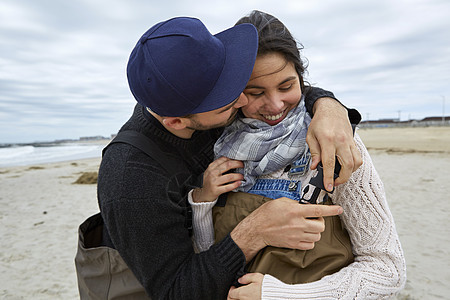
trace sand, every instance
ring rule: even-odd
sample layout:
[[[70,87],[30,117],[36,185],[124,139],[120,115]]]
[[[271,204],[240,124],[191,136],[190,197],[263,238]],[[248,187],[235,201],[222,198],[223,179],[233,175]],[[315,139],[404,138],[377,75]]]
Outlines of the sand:
[[[69,162],[23,167],[0,168],[0,233],[1,239],[0,262],[0,299],[78,299],[78,295],[75,271],[73,262],[77,244],[77,225],[83,221],[86,217],[98,211],[95,184],[73,184],[83,172],[97,171],[100,159],[91,159],[74,162]]]
[[[88,216],[97,212],[96,184],[73,184],[82,174],[97,171],[100,158],[32,166],[0,168],[0,234],[2,246],[0,252],[0,299],[79,299],[73,261],[76,251],[78,225]],[[397,298],[402,299],[450,299],[450,230],[447,223],[450,215],[449,187],[450,171],[450,127],[429,127],[425,128],[404,128],[362,129],[358,131],[368,148],[377,169],[385,185],[388,199],[406,256],[408,281],[405,288]]]

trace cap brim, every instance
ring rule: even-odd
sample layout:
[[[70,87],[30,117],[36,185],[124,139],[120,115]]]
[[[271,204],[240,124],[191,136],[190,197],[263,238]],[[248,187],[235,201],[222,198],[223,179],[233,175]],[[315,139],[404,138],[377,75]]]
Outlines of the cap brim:
[[[226,56],[223,70],[214,87],[201,104],[190,113],[199,113],[214,110],[220,108],[229,104],[237,98],[245,88],[251,75],[256,58],[258,47],[258,37],[256,28],[250,24],[241,24],[214,35],[224,44]]]

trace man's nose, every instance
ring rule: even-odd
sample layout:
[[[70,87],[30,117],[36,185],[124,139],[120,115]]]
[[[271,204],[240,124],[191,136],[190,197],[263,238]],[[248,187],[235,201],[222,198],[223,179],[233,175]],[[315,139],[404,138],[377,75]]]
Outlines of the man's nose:
[[[242,92],[239,97],[234,106],[235,108],[239,108],[244,106],[248,104],[248,99],[246,95]]]

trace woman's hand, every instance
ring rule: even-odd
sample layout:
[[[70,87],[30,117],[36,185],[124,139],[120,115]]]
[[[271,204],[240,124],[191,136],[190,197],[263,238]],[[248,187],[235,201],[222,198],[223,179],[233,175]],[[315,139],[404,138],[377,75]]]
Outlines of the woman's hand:
[[[246,299],[261,300],[261,293],[262,283],[264,275],[260,273],[249,273],[238,279],[239,284],[240,283],[245,285],[238,288],[231,287],[228,295],[227,300],[236,299],[248,300]]]
[[[353,131],[348,116],[347,110],[337,101],[324,98],[320,98],[314,105],[314,116],[309,126],[306,140],[310,148],[312,160],[311,169],[315,169],[321,160],[324,168],[324,185],[328,191],[332,191],[333,187],[346,182],[350,177],[352,173],[362,165],[362,159],[353,138]],[[341,170],[338,177],[333,184],[334,178],[335,156],[341,165]]]
[[[194,202],[211,202],[217,199],[221,194],[229,192],[240,186],[243,179],[243,175],[239,173],[225,173],[236,168],[243,168],[243,162],[224,157],[221,157],[210,164],[204,173],[203,178],[203,187],[194,189],[192,196]]]

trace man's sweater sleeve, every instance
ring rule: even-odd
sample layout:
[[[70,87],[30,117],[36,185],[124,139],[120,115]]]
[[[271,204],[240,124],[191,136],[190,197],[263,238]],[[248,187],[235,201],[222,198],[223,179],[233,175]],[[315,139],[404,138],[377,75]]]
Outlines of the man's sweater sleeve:
[[[245,262],[244,254],[229,236],[206,251],[199,253],[195,253],[188,230],[185,225],[185,199],[178,197],[179,193],[170,188],[172,183],[176,186],[178,182],[170,182],[173,180],[160,165],[144,154],[134,150],[131,146],[122,144],[109,148],[107,154],[103,158],[99,173],[98,194],[102,215],[114,245],[124,260],[152,299],[225,299],[229,288],[238,273],[243,269]],[[116,150],[122,148],[121,152]]]
[[[308,113],[313,117],[313,107],[315,103],[319,98],[323,98],[325,97],[334,99],[343,105],[347,110],[350,123],[356,126],[361,120],[361,116],[359,112],[355,109],[349,109],[344,105],[336,98],[332,92],[317,87],[313,87],[307,86],[304,91],[305,97],[305,105]]]
[[[329,91],[324,90],[320,88],[316,87],[307,86],[304,91],[305,97],[305,105],[308,113],[312,116],[313,116],[313,107],[316,101],[320,98],[326,97],[335,99],[335,100],[339,102],[335,97],[333,93]]]

